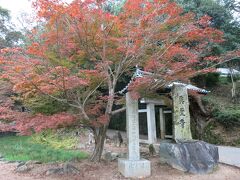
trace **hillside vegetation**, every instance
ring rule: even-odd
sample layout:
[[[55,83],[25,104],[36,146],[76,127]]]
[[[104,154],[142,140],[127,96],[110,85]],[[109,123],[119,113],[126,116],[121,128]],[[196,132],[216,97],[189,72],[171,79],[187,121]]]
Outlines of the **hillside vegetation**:
[[[205,129],[203,139],[211,143],[220,144],[240,146],[240,83],[238,80],[236,83],[237,96],[234,104],[231,95],[231,83],[226,80],[228,79],[221,78],[219,84],[211,88],[211,93],[203,97],[203,101],[206,108],[210,112],[210,116],[214,119]]]

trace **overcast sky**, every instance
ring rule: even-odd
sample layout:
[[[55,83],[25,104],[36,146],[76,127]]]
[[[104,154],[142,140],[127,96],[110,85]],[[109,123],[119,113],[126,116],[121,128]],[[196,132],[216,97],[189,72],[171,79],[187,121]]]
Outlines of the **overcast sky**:
[[[14,19],[16,17],[23,12],[29,12],[27,13],[31,12],[31,2],[28,0],[0,0],[0,6],[11,11],[11,15]]]
[[[12,20],[11,18],[12,24],[13,22],[16,26],[16,29],[19,30],[23,28],[22,24],[19,19],[21,19],[21,14],[28,14],[29,16],[34,13],[34,12],[31,6],[31,0],[0,0],[0,5],[1,7],[9,10]],[[25,24],[24,26],[26,26]]]
[[[0,0],[0,6],[3,8],[10,10],[10,14],[12,18],[12,22],[17,26],[21,26],[21,22],[20,24],[19,19],[21,19],[21,14],[30,14],[28,15],[34,14],[34,11],[32,7],[32,0]],[[65,0],[63,1],[69,2],[73,1],[71,0]],[[21,29],[23,27],[17,27],[17,29]]]

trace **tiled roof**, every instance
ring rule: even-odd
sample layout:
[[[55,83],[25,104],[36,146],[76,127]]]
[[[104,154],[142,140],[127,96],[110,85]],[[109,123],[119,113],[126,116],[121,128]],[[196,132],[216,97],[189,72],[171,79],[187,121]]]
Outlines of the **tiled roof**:
[[[204,90],[206,89],[199,88],[191,84],[187,84],[180,82],[172,82],[165,87],[167,88],[173,88],[171,87],[175,84],[179,84],[183,85],[189,90],[191,90],[196,91],[200,93],[205,94],[209,93],[211,91]],[[140,78],[144,76],[151,75],[152,75],[152,73],[140,70],[141,69],[137,68],[135,74],[134,73],[135,78]]]
[[[204,90],[206,89],[199,88],[193,85],[189,84],[187,84],[179,82],[174,82],[172,83],[166,86],[168,87],[165,88],[173,88],[171,87],[175,84],[179,84],[183,85],[189,90],[191,90],[196,91],[200,93],[205,94],[209,93],[211,91]]]

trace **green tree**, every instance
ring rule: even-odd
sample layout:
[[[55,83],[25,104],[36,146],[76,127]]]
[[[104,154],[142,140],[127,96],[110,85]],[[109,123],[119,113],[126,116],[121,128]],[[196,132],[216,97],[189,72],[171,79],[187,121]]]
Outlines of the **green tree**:
[[[22,38],[22,33],[19,31],[14,30],[14,26],[10,23],[11,17],[9,11],[5,9],[0,6],[0,49],[8,47],[13,47],[19,44]]]
[[[194,0],[190,1],[186,0],[175,0],[184,8],[185,12],[193,12],[195,13],[197,18],[198,18],[206,14],[212,17],[211,26],[218,29],[222,30],[224,33],[225,38],[225,42],[220,45],[213,45],[212,48],[213,54],[219,54],[224,52],[228,50],[233,50],[237,49],[240,45],[240,40],[238,37],[240,33],[240,23],[234,18],[234,14],[233,11],[239,10],[239,3],[238,3],[234,0]]]
[[[126,1],[127,0],[114,0],[116,1],[108,0],[110,1],[106,1],[105,6],[103,6],[103,9],[106,11],[116,15],[120,13],[122,9],[122,8],[124,5]]]

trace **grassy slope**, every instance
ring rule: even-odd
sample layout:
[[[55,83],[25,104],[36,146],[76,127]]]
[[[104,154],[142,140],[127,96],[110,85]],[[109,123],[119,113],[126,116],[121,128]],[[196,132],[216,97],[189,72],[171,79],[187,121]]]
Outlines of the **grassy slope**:
[[[229,83],[227,84],[221,84],[213,88],[211,93],[204,97],[203,99],[205,103],[212,112],[213,117],[220,123],[227,127],[236,126],[240,126],[240,102],[239,98],[235,103],[232,102],[231,95],[231,84]],[[240,82],[238,83],[237,84],[237,93],[239,93],[240,94],[239,90],[240,86]]]
[[[213,118],[216,120],[208,126],[205,130],[205,140],[211,143],[215,144],[219,144],[232,145],[239,146],[240,144],[240,103],[239,99],[236,103],[232,103],[231,96],[231,83],[227,83],[226,81],[222,83],[215,87],[213,87],[212,92],[203,98],[205,104],[208,109],[211,110]],[[237,90],[239,94],[240,92],[240,82],[238,82],[237,85]]]
[[[34,143],[31,141],[31,137],[23,136],[10,136],[6,137],[0,137],[0,154],[2,154],[6,160],[13,161],[21,161],[36,160],[42,162],[47,162],[66,161],[75,159],[79,160],[82,159],[87,158],[87,154],[86,153],[75,150],[73,150],[55,149],[46,145]]]

